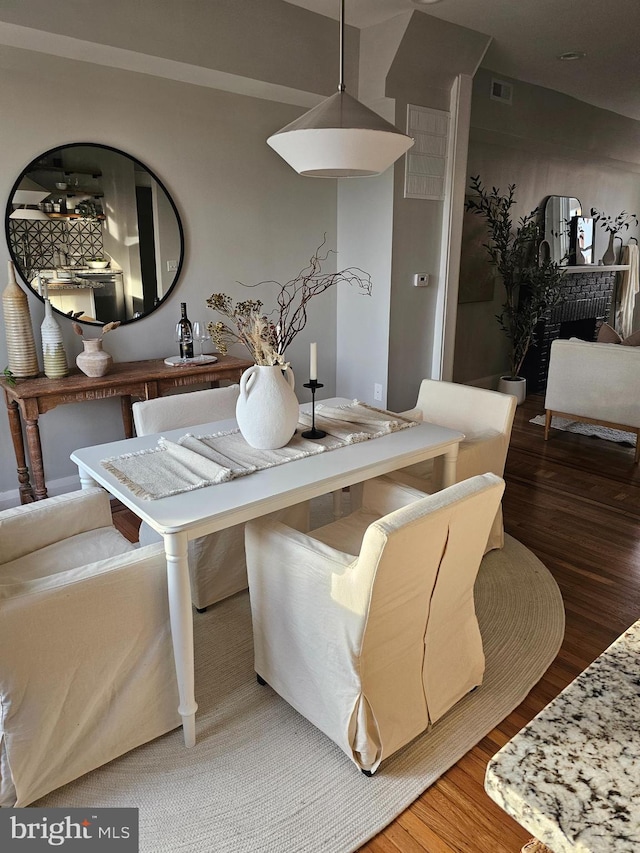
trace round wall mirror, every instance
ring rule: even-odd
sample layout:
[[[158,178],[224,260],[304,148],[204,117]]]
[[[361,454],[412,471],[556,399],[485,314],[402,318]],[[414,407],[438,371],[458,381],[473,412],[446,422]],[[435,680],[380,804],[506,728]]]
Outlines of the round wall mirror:
[[[101,324],[117,320],[126,323],[145,317],[162,303],[178,280],[184,257],[184,235],[177,209],[167,190],[151,170],[135,158],[109,146],[86,143],[76,143],[50,150],[33,160],[16,180],[7,204],[6,231],[10,254],[22,279],[41,298],[48,298],[56,310],[81,322]]]

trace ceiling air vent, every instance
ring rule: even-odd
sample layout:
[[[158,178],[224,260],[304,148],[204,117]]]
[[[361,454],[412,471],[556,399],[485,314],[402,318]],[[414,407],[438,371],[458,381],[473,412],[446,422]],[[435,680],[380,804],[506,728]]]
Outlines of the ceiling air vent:
[[[513,88],[512,84],[494,78],[491,80],[490,99],[506,104],[511,105],[512,103]]]

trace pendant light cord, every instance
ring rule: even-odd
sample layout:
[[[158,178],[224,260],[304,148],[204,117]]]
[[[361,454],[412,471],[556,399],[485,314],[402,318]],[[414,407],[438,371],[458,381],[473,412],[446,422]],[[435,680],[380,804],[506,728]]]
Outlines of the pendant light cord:
[[[345,92],[344,73],[344,51],[345,47],[344,42],[344,12],[345,0],[340,0],[340,54],[339,77],[338,92]]]

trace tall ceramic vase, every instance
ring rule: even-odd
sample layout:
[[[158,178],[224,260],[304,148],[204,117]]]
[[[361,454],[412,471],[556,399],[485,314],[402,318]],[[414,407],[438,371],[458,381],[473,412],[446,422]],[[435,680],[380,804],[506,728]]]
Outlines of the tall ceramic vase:
[[[612,231],[609,234],[609,243],[607,248],[602,258],[602,265],[613,265],[615,262],[615,248],[614,243],[615,239],[615,235]]]
[[[66,377],[69,373],[69,369],[66,355],[63,344],[62,332],[58,323],[54,317],[49,299],[45,297],[45,317],[41,326],[41,332],[44,370],[45,376],[52,379]]]
[[[293,436],[298,422],[299,406],[294,390],[295,381],[293,372],[290,367],[253,365],[243,373],[240,382],[240,393],[236,407],[236,417],[241,433],[250,446],[260,449],[275,449],[285,446]]]
[[[24,378],[38,376],[39,369],[30,314],[27,297],[16,282],[14,262],[8,261],[8,284],[2,295],[2,300],[7,348],[8,368],[16,378]]]

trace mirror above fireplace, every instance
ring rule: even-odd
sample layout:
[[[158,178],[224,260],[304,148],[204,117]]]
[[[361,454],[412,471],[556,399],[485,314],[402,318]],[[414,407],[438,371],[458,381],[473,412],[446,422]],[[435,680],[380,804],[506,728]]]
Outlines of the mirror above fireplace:
[[[554,196],[548,197],[544,207],[544,238],[543,245],[548,253],[549,259],[563,266],[567,266],[569,262],[570,244],[570,224],[573,216],[580,216],[582,212],[581,203],[576,197]]]

